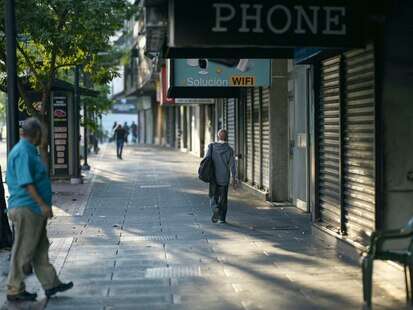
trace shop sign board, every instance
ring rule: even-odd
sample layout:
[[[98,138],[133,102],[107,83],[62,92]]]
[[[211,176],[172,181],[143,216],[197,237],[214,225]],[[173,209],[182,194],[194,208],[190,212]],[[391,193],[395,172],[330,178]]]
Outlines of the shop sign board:
[[[54,165],[53,167],[55,176],[69,176],[69,166],[68,133],[69,135],[68,126],[68,99],[67,95],[56,93],[53,97],[52,101],[53,133],[53,149]]]
[[[364,26],[367,8],[366,1],[354,0],[216,0],[197,1],[195,8],[192,0],[170,0],[169,47],[182,48],[202,48],[245,47],[264,48],[275,47],[280,48],[303,47],[331,48],[360,47],[363,43]]]
[[[215,99],[209,98],[178,98],[174,100],[177,105],[194,105],[211,104],[215,104]]]
[[[266,87],[270,86],[270,81],[271,61],[267,59],[204,59],[174,59],[172,70],[174,87]]]

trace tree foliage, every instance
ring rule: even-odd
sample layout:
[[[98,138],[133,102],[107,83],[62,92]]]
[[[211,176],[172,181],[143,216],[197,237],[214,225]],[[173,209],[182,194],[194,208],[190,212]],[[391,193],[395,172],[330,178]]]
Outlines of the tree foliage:
[[[108,95],[109,95],[110,90],[108,85],[101,85],[94,88],[99,91],[99,96],[95,97],[88,97],[82,98],[86,106],[86,118],[83,119],[83,126],[87,125],[86,126],[95,133],[98,129],[98,119],[112,107],[113,101],[109,99]]]
[[[16,16],[18,31],[18,60],[19,92],[28,106],[32,104],[27,94],[28,87],[42,93],[42,108],[39,116],[44,116],[49,106],[49,99],[52,86],[59,70],[66,70],[77,65],[82,65],[83,69],[95,84],[104,84],[111,80],[116,74],[116,63],[111,60],[114,53],[111,43],[111,38],[123,25],[124,20],[129,18],[134,11],[134,7],[126,0],[16,0]],[[4,16],[0,16],[0,88],[5,88],[5,57]],[[0,7],[4,7],[4,0],[0,0]],[[102,57],[102,51],[106,53]]]

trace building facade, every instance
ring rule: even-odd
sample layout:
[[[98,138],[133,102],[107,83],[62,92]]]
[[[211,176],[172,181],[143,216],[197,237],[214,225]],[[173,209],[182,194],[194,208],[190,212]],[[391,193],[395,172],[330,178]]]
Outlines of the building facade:
[[[191,36],[179,38],[180,24],[177,20],[182,12],[175,12],[175,16],[167,15],[175,9],[169,7],[174,1],[158,1],[142,2],[146,18],[145,29],[146,49],[145,56],[155,60],[153,70],[159,73],[164,58],[271,58],[271,87],[242,87],[236,96],[226,97],[215,96],[202,103],[196,98],[177,98],[167,103],[154,99],[151,112],[140,113],[141,125],[152,118],[154,139],[144,134],[144,143],[154,143],[188,152],[200,157],[204,156],[207,146],[214,140],[218,129],[225,128],[229,131],[229,143],[234,149],[237,157],[238,175],[246,190],[273,203],[288,203],[310,214],[316,228],[360,248],[366,246],[371,231],[402,226],[413,213],[410,201],[413,190],[413,173],[411,144],[405,142],[413,136],[411,113],[411,53],[413,43],[409,38],[410,21],[409,14],[413,12],[412,4],[397,0],[389,4],[380,1],[374,6],[368,7],[354,2],[341,9],[353,12],[352,19],[338,19],[335,30],[313,33],[301,41],[297,39],[297,32],[287,37],[278,33],[280,46],[268,47],[268,36],[257,37],[255,46],[237,44],[238,32],[229,33],[233,48],[223,44],[210,48],[207,44],[234,28],[219,24],[223,34],[205,37],[205,42],[191,41]],[[347,29],[341,40],[330,39],[324,34],[340,36],[340,29]],[[201,30],[204,17],[200,17],[198,28],[185,31]],[[307,18],[306,35],[313,29]],[[298,17],[302,19],[306,11],[297,10]],[[185,46],[185,40],[192,44],[190,49]],[[275,24],[267,26],[274,31]],[[264,47],[258,46],[262,40]]]

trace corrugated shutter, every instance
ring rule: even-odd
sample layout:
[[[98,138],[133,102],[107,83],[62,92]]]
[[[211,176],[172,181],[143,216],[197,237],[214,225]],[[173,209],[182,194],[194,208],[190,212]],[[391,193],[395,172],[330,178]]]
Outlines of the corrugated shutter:
[[[167,139],[167,145],[170,147],[174,147],[175,129],[175,124],[173,107],[168,107],[166,108],[167,120],[167,133],[166,131]]]
[[[222,108],[223,114],[223,125],[226,130],[227,128],[227,120],[228,116],[227,111],[228,113],[227,108],[228,103],[227,105],[227,103],[228,99],[223,99],[223,104]]]
[[[260,88],[254,88],[253,93],[253,98],[254,102],[253,107],[253,123],[254,145],[254,183],[257,187],[261,187],[261,147],[260,116],[260,108],[261,104],[260,99]]]
[[[344,115],[344,143],[343,147],[344,157],[344,196],[346,231],[349,237],[353,240],[363,243],[365,235],[371,233],[375,227],[375,85],[374,50],[371,45],[367,49],[350,51],[344,54],[344,62],[346,75],[345,82],[345,102],[343,111]]]
[[[252,90],[248,88],[247,92],[246,103],[246,147],[247,155],[246,153],[247,161],[247,181],[250,183],[254,182],[253,181],[253,127],[252,129],[253,124],[252,119],[253,115],[252,110],[253,103]]]
[[[236,113],[236,103],[235,99],[229,99],[227,103],[227,122],[228,138],[228,142],[230,146],[234,149],[234,152],[236,149],[236,117],[235,119]]]
[[[323,61],[321,65],[321,71],[319,113],[318,119],[319,127],[318,147],[319,161],[318,189],[320,219],[324,225],[333,230],[340,231],[341,225],[340,190],[340,65],[341,57],[339,56]]]
[[[263,164],[262,162],[263,174],[263,186],[264,190],[268,191],[270,184],[270,122],[269,118],[270,98],[270,89],[271,88],[267,87],[262,89],[262,149],[263,153],[262,156]]]

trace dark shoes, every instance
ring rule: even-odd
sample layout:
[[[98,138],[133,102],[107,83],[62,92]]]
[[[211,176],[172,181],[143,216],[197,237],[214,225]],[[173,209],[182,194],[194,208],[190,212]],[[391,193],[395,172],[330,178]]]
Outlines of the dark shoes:
[[[220,212],[219,208],[214,208],[213,212],[213,216],[212,216],[211,220],[213,223],[217,223],[218,220],[220,216]]]
[[[45,290],[45,295],[49,298],[56,294],[56,293],[63,292],[64,292],[72,288],[73,288],[74,285],[73,282],[68,282],[70,283],[62,283],[56,287],[54,288]]]
[[[26,291],[23,292],[16,295],[7,295],[7,300],[11,302],[16,302],[31,301],[35,301],[37,297],[37,294],[35,293],[30,293]]]

